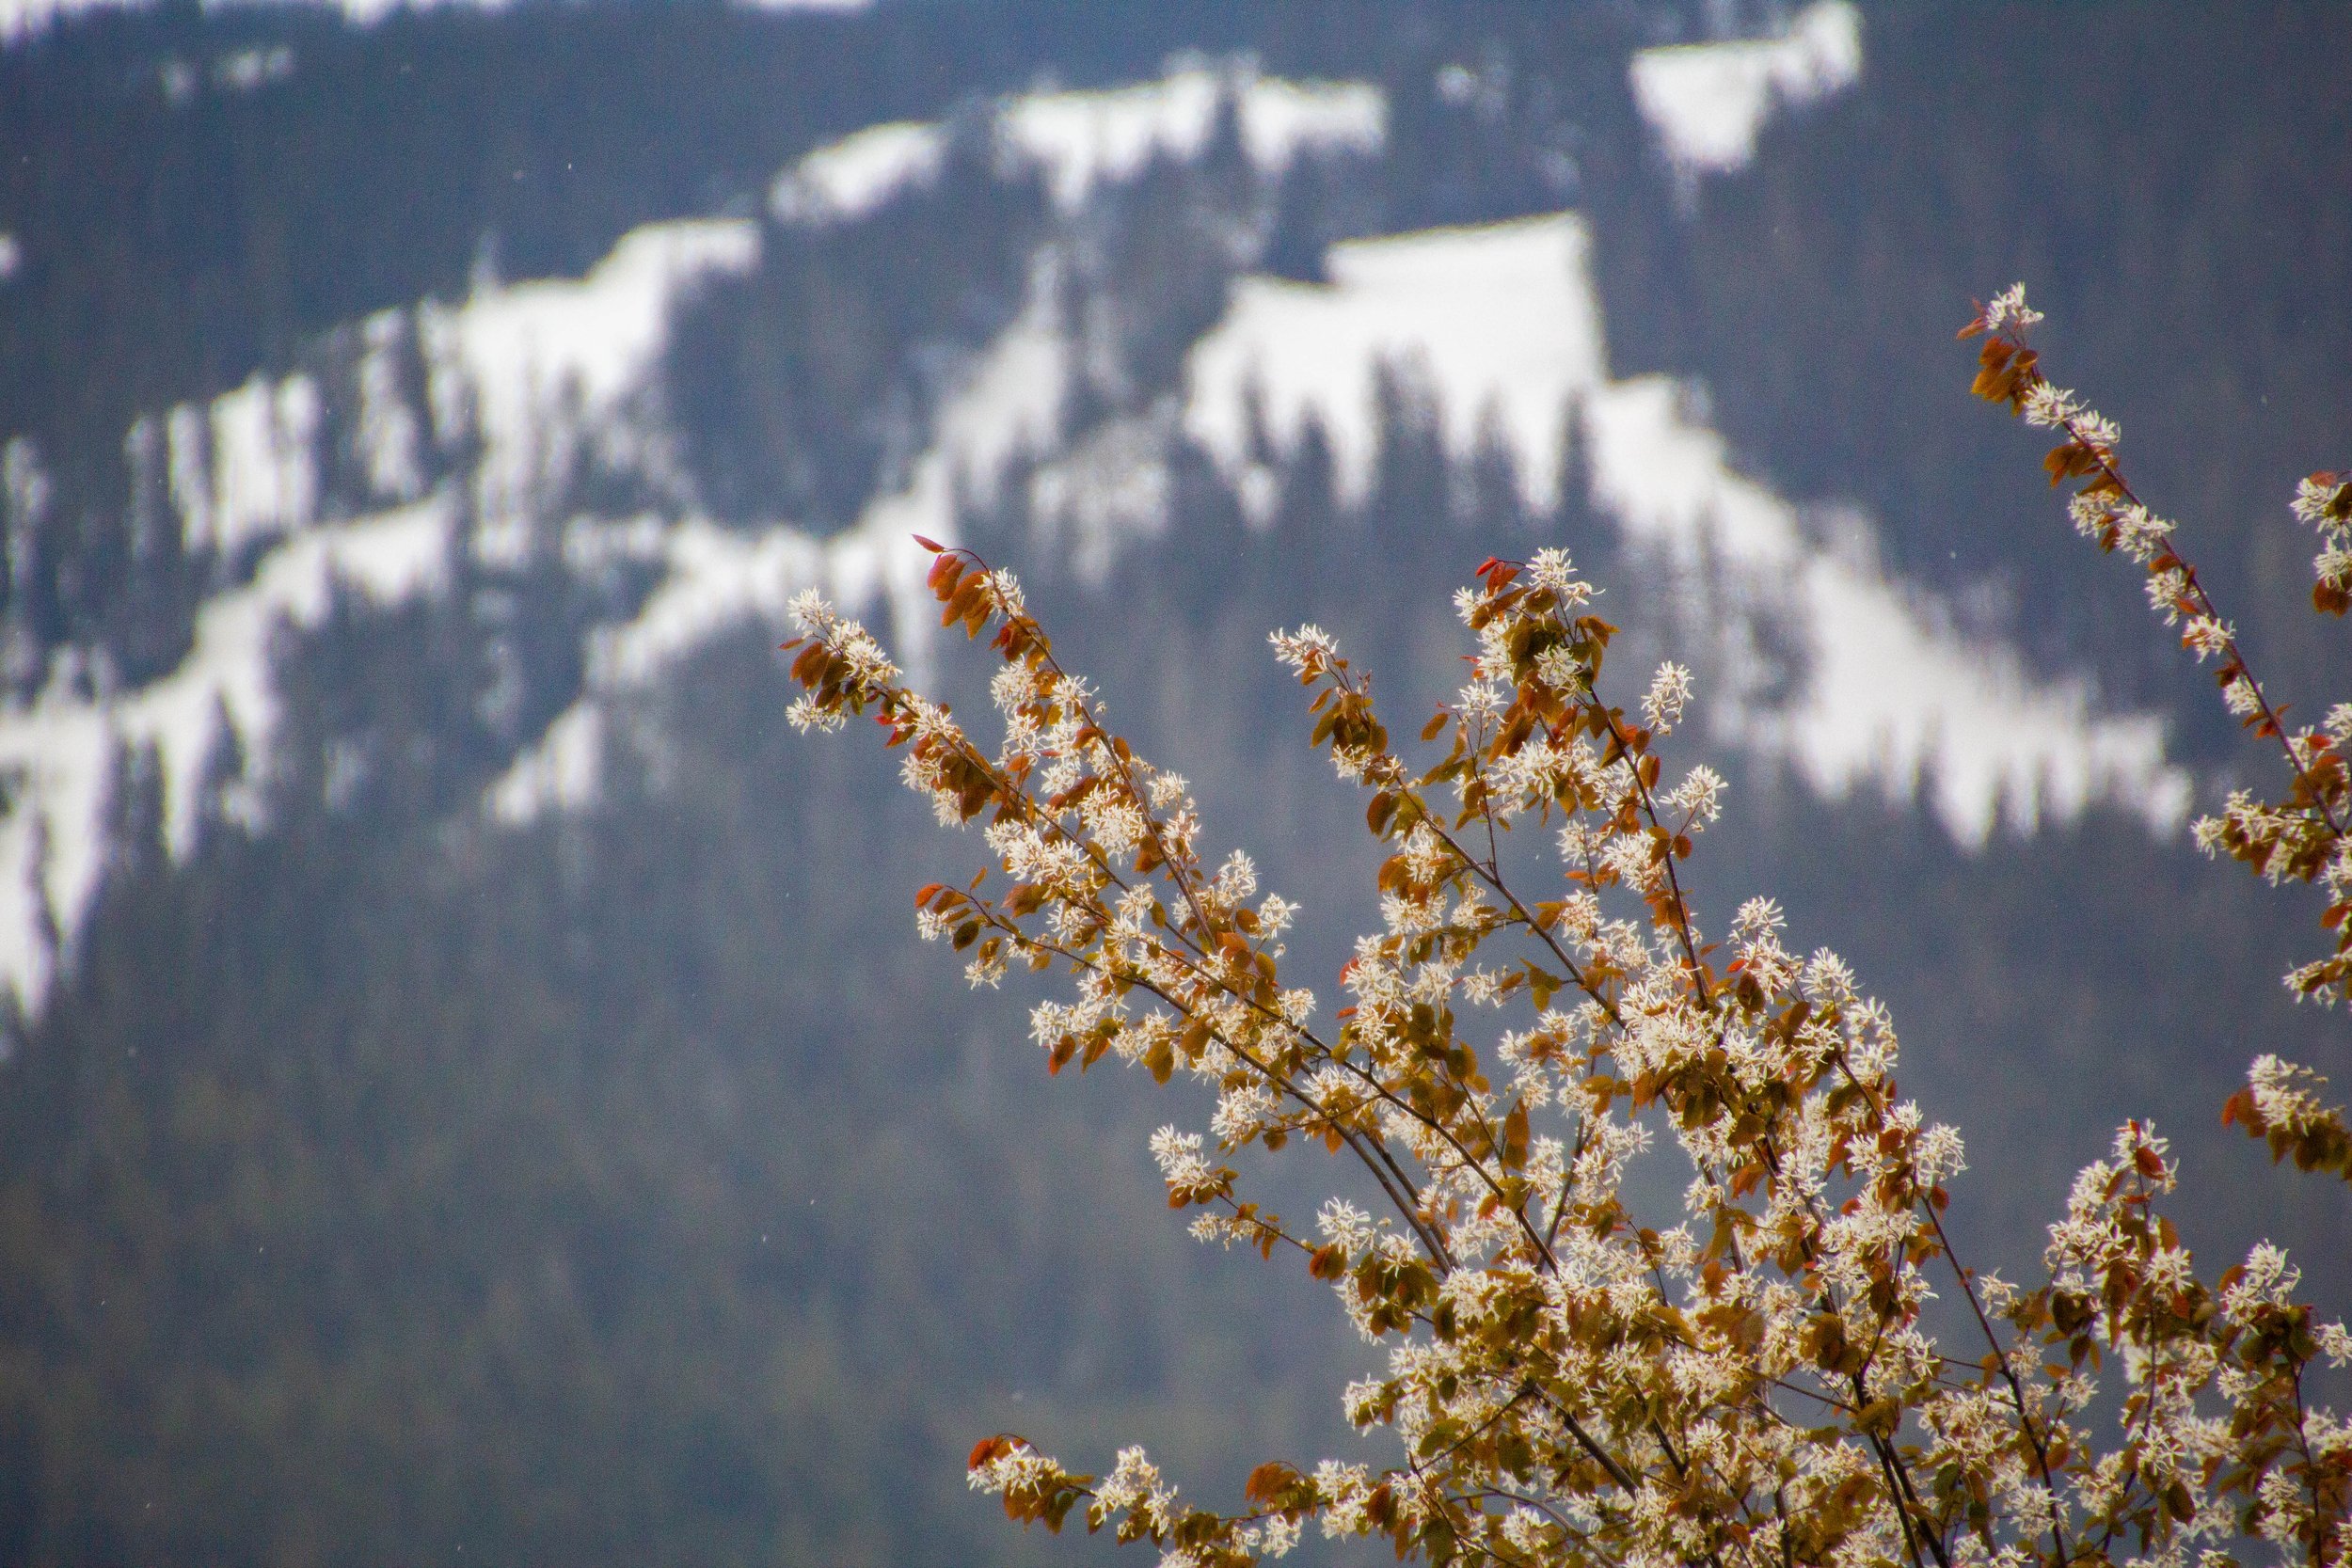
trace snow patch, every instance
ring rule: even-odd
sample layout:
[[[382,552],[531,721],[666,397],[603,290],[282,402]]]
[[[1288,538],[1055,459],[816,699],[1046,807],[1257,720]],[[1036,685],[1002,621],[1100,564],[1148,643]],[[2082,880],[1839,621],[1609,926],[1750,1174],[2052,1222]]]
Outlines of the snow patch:
[[[161,772],[165,841],[173,856],[184,856],[194,845],[204,769],[217,752],[224,718],[248,748],[247,786],[259,783],[278,713],[269,659],[279,626],[314,627],[326,617],[339,583],[375,605],[390,606],[439,587],[450,541],[453,509],[437,499],[349,524],[307,531],[269,550],[249,584],[215,598],[199,610],[192,651],[170,674],[125,695],[82,696],[64,671],[30,705],[0,713],[0,985],[30,1006],[40,1002],[104,872],[105,822],[115,758],[151,747]]]
[[[1264,76],[1239,63],[1180,65],[1159,80],[1112,88],[1026,93],[1001,101],[995,115],[996,149],[1007,166],[1040,168],[1057,208],[1066,215],[1077,212],[1102,185],[1134,178],[1155,155],[1188,160],[1200,156],[1216,131],[1220,105],[1231,102],[1243,151],[1262,173],[1278,179],[1303,152],[1349,150],[1376,153],[1385,139],[1386,101],[1379,88],[1369,84],[1301,82]],[[931,185],[944,168],[950,134],[938,122],[899,121],[871,125],[808,153],[777,179],[771,190],[771,211],[781,221],[817,225],[860,220],[908,191]]]
[[[999,118],[999,135],[1009,151],[1041,167],[1054,202],[1065,214],[1078,210],[1101,183],[1133,178],[1156,155],[1190,160],[1203,152],[1215,132],[1219,105],[1230,97],[1244,150],[1260,172],[1279,178],[1303,151],[1377,151],[1386,137],[1386,101],[1379,88],[1363,83],[1302,83],[1257,75],[1245,68],[1217,69],[1192,64],[1177,69],[1159,81],[1115,88],[1025,95],[1007,103]]]
[[[1592,463],[1592,499],[1616,519],[1630,544],[1689,585],[1704,605],[1698,620],[1724,647],[1730,689],[1710,705],[1722,737],[1788,763],[1817,790],[1835,799],[1873,778],[1891,800],[1914,800],[1931,781],[1931,807],[1956,841],[1979,847],[2001,819],[2022,832],[2105,801],[2134,813],[2159,833],[2176,829],[2189,805],[2187,776],[2164,761],[2164,721],[2151,715],[2096,716],[2082,681],[2036,682],[2011,648],[1961,636],[1939,603],[1807,538],[1796,506],[1729,467],[1722,437],[1682,413],[1682,389],[1666,378],[1609,379],[1584,223],[1566,214],[1343,244],[1329,252],[1327,284],[1252,277],[1236,288],[1226,319],[1196,345],[1187,362],[1184,428],[1247,498],[1277,495],[1275,474],[1255,456],[1263,441],[1279,458],[1295,455],[1311,421],[1326,434],[1341,499],[1359,506],[1369,497],[1378,463],[1380,378],[1392,375],[1427,399],[1447,453],[1459,459],[1494,441],[1513,457],[1530,507],[1549,511],[1560,500],[1562,439],[1580,408]],[[1796,628],[1802,645],[1794,692],[1774,699],[1760,657],[1766,616]]]
[[[1838,93],[1858,80],[1862,63],[1860,15],[1850,0],[1817,0],[1777,38],[1664,47],[1637,52],[1629,64],[1629,80],[1637,108],[1659,135],[1670,162],[1685,179],[1734,171],[1753,160],[1760,128],[1777,108],[1803,106]]]
[[[933,184],[944,165],[948,141],[944,128],[931,122],[898,121],[873,125],[809,153],[775,182],[771,194],[771,212],[781,221],[818,224],[856,220],[870,214],[907,189]]]
[[[1359,506],[1370,497],[1378,461],[1380,374],[1384,372],[1432,404],[1448,456],[1466,461],[1487,440],[1500,440],[1518,456],[1523,499],[1534,511],[1557,505],[1564,422],[1572,392],[1598,380],[1602,348],[1597,298],[1584,284],[1588,234],[1581,221],[1554,216],[1336,245],[1327,251],[1328,284],[1254,277],[1237,283],[1225,319],[1195,345],[1188,358],[1185,429],[1249,496],[1272,497],[1271,476],[1252,476],[1254,437],[1262,432],[1282,455],[1295,452],[1311,420],[1319,422],[1331,448],[1336,489],[1344,505]]]

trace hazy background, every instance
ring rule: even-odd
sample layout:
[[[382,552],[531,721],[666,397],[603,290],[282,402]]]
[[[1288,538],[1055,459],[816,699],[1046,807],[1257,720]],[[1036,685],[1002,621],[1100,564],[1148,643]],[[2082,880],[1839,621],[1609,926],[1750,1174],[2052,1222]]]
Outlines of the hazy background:
[[[1484,556],[1562,543],[1607,587],[1627,699],[1669,652],[1701,673],[1687,745],[1735,783],[1697,873],[1712,919],[1768,891],[1894,1008],[1912,1091],[1970,1136],[1955,1212],[1971,1261],[2026,1275],[2072,1172],[2126,1115],[2153,1117],[2187,1157],[2184,1227],[2217,1262],[2268,1232],[2341,1304],[2352,1283],[2352,1205],[2217,1126],[2248,1057],[2275,1049],[2352,1080],[2343,1018],[2289,1004],[2277,974],[2319,947],[2314,904],[2196,857],[2179,822],[2267,768],[2145,610],[2135,573],[2073,539],[2027,435],[1966,394],[1970,298],[2025,278],[2058,373],[2121,420],[2135,479],[2188,542],[2267,681],[2314,719],[2352,675],[2342,626],[2312,616],[2292,481],[2352,456],[2352,11],[2333,7],[942,1],[760,10],[702,4],[72,9],[15,0],[0,27],[0,1561],[33,1563],[921,1563],[1099,1560],[1107,1544],[1022,1535],[961,1485],[971,1441],[1009,1427],[1081,1465],[1144,1439],[1190,1495],[1229,1501],[1257,1458],[1390,1455],[1343,1430],[1335,1394],[1369,1355],[1299,1270],[1197,1248],[1166,1209],[1142,1140],[1204,1105],[1114,1070],[1048,1082],[1025,1029],[1026,982],[975,997],[911,928],[913,887],[976,868],[864,736],[805,740],[783,725],[782,602],[812,583],[862,609],[939,690],[970,704],[982,667],[895,617],[914,530],[960,537],[1023,572],[1069,657],[1306,914],[1295,973],[1326,992],[1371,899],[1359,799],[1311,760],[1265,629],[1320,619],[1377,672],[1401,734],[1459,670],[1446,595]],[[1263,1173],[1278,1206],[1303,1214],[1348,1173],[1296,1150]]]

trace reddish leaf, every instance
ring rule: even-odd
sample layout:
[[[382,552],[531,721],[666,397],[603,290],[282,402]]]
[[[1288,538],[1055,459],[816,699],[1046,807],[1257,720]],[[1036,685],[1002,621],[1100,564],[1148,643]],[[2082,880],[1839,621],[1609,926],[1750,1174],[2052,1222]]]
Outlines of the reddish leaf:
[[[976,1470],[1004,1456],[1017,1447],[1025,1445],[1025,1441],[1009,1433],[1001,1433],[979,1440],[971,1450],[967,1462],[968,1470]]]

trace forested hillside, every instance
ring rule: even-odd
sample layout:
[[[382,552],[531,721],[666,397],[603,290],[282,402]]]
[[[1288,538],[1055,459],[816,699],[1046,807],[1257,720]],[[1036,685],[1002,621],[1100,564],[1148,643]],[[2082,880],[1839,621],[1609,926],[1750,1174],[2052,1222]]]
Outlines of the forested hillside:
[[[938,531],[1007,563],[1139,743],[1192,778],[1212,828],[1307,909],[1294,963],[1327,983],[1376,910],[1359,799],[1302,746],[1307,721],[1264,632],[1318,620],[1372,667],[1399,734],[1457,679],[1451,592],[1484,557],[1561,543],[1608,592],[1629,689],[1668,653],[1698,669],[1697,747],[1734,786],[1697,865],[1704,906],[1776,894],[1799,947],[1836,946],[1903,1031],[1906,1087],[1971,1137],[1953,1216],[1974,1260],[2028,1269],[2074,1170],[2125,1116],[2153,1117],[2192,1164],[2191,1237],[2224,1252],[2272,1233],[2341,1301],[2352,1210],[2217,1126],[2249,1055],[2274,1049],[2352,1079],[2342,1018],[2289,1003],[2277,973],[2319,946],[2314,906],[2197,857],[2179,822],[2254,768],[2122,569],[2072,538],[2027,436],[1966,396],[1968,299],[2023,276],[2051,317],[2051,365],[2103,404],[2298,712],[2339,695],[2339,628],[2304,615],[2310,549],[2284,507],[2296,475],[2352,462],[2352,107],[2343,12],[1865,8],[1857,75],[1762,117],[1754,159],[1722,173],[1677,166],[1628,87],[1636,51],[1728,35],[1793,38],[1777,8],[1279,3],[1085,7],[978,0],[776,16],[702,3],[398,13],[369,28],[300,8],[92,13],[0,50],[0,416],[8,537],[0,605],[0,947],[10,990],[0,1085],[0,1558],[12,1562],[1016,1562],[1106,1558],[1112,1547],[1016,1531],[962,1483],[971,1441],[1008,1427],[1092,1461],[1138,1437],[1193,1491],[1230,1501],[1256,1458],[1357,1451],[1333,1393],[1367,1354],[1302,1272],[1194,1245],[1164,1206],[1143,1139],[1204,1109],[1105,1069],[1045,1079],[1018,979],[980,994],[913,934],[912,890],[977,869],[978,840],[940,832],[877,751],[793,736],[777,643],[789,592],[818,585],[867,614],[961,708],[986,672],[906,612],[908,533]],[[1347,1175],[1294,1148],[1268,1178],[1304,1210]]]

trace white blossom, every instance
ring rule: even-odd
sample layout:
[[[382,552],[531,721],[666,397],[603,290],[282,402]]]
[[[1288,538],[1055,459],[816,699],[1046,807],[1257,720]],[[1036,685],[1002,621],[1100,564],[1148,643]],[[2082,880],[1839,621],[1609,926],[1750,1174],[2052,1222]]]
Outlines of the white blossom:
[[[1662,735],[1670,732],[1679,718],[1691,693],[1692,686],[1690,672],[1678,664],[1668,662],[1660,666],[1643,701],[1643,709],[1649,727]]]
[[[1996,334],[2028,328],[2043,320],[2043,314],[2026,307],[2024,284],[2019,281],[1998,294],[1985,307],[1981,319],[1986,329]]]

